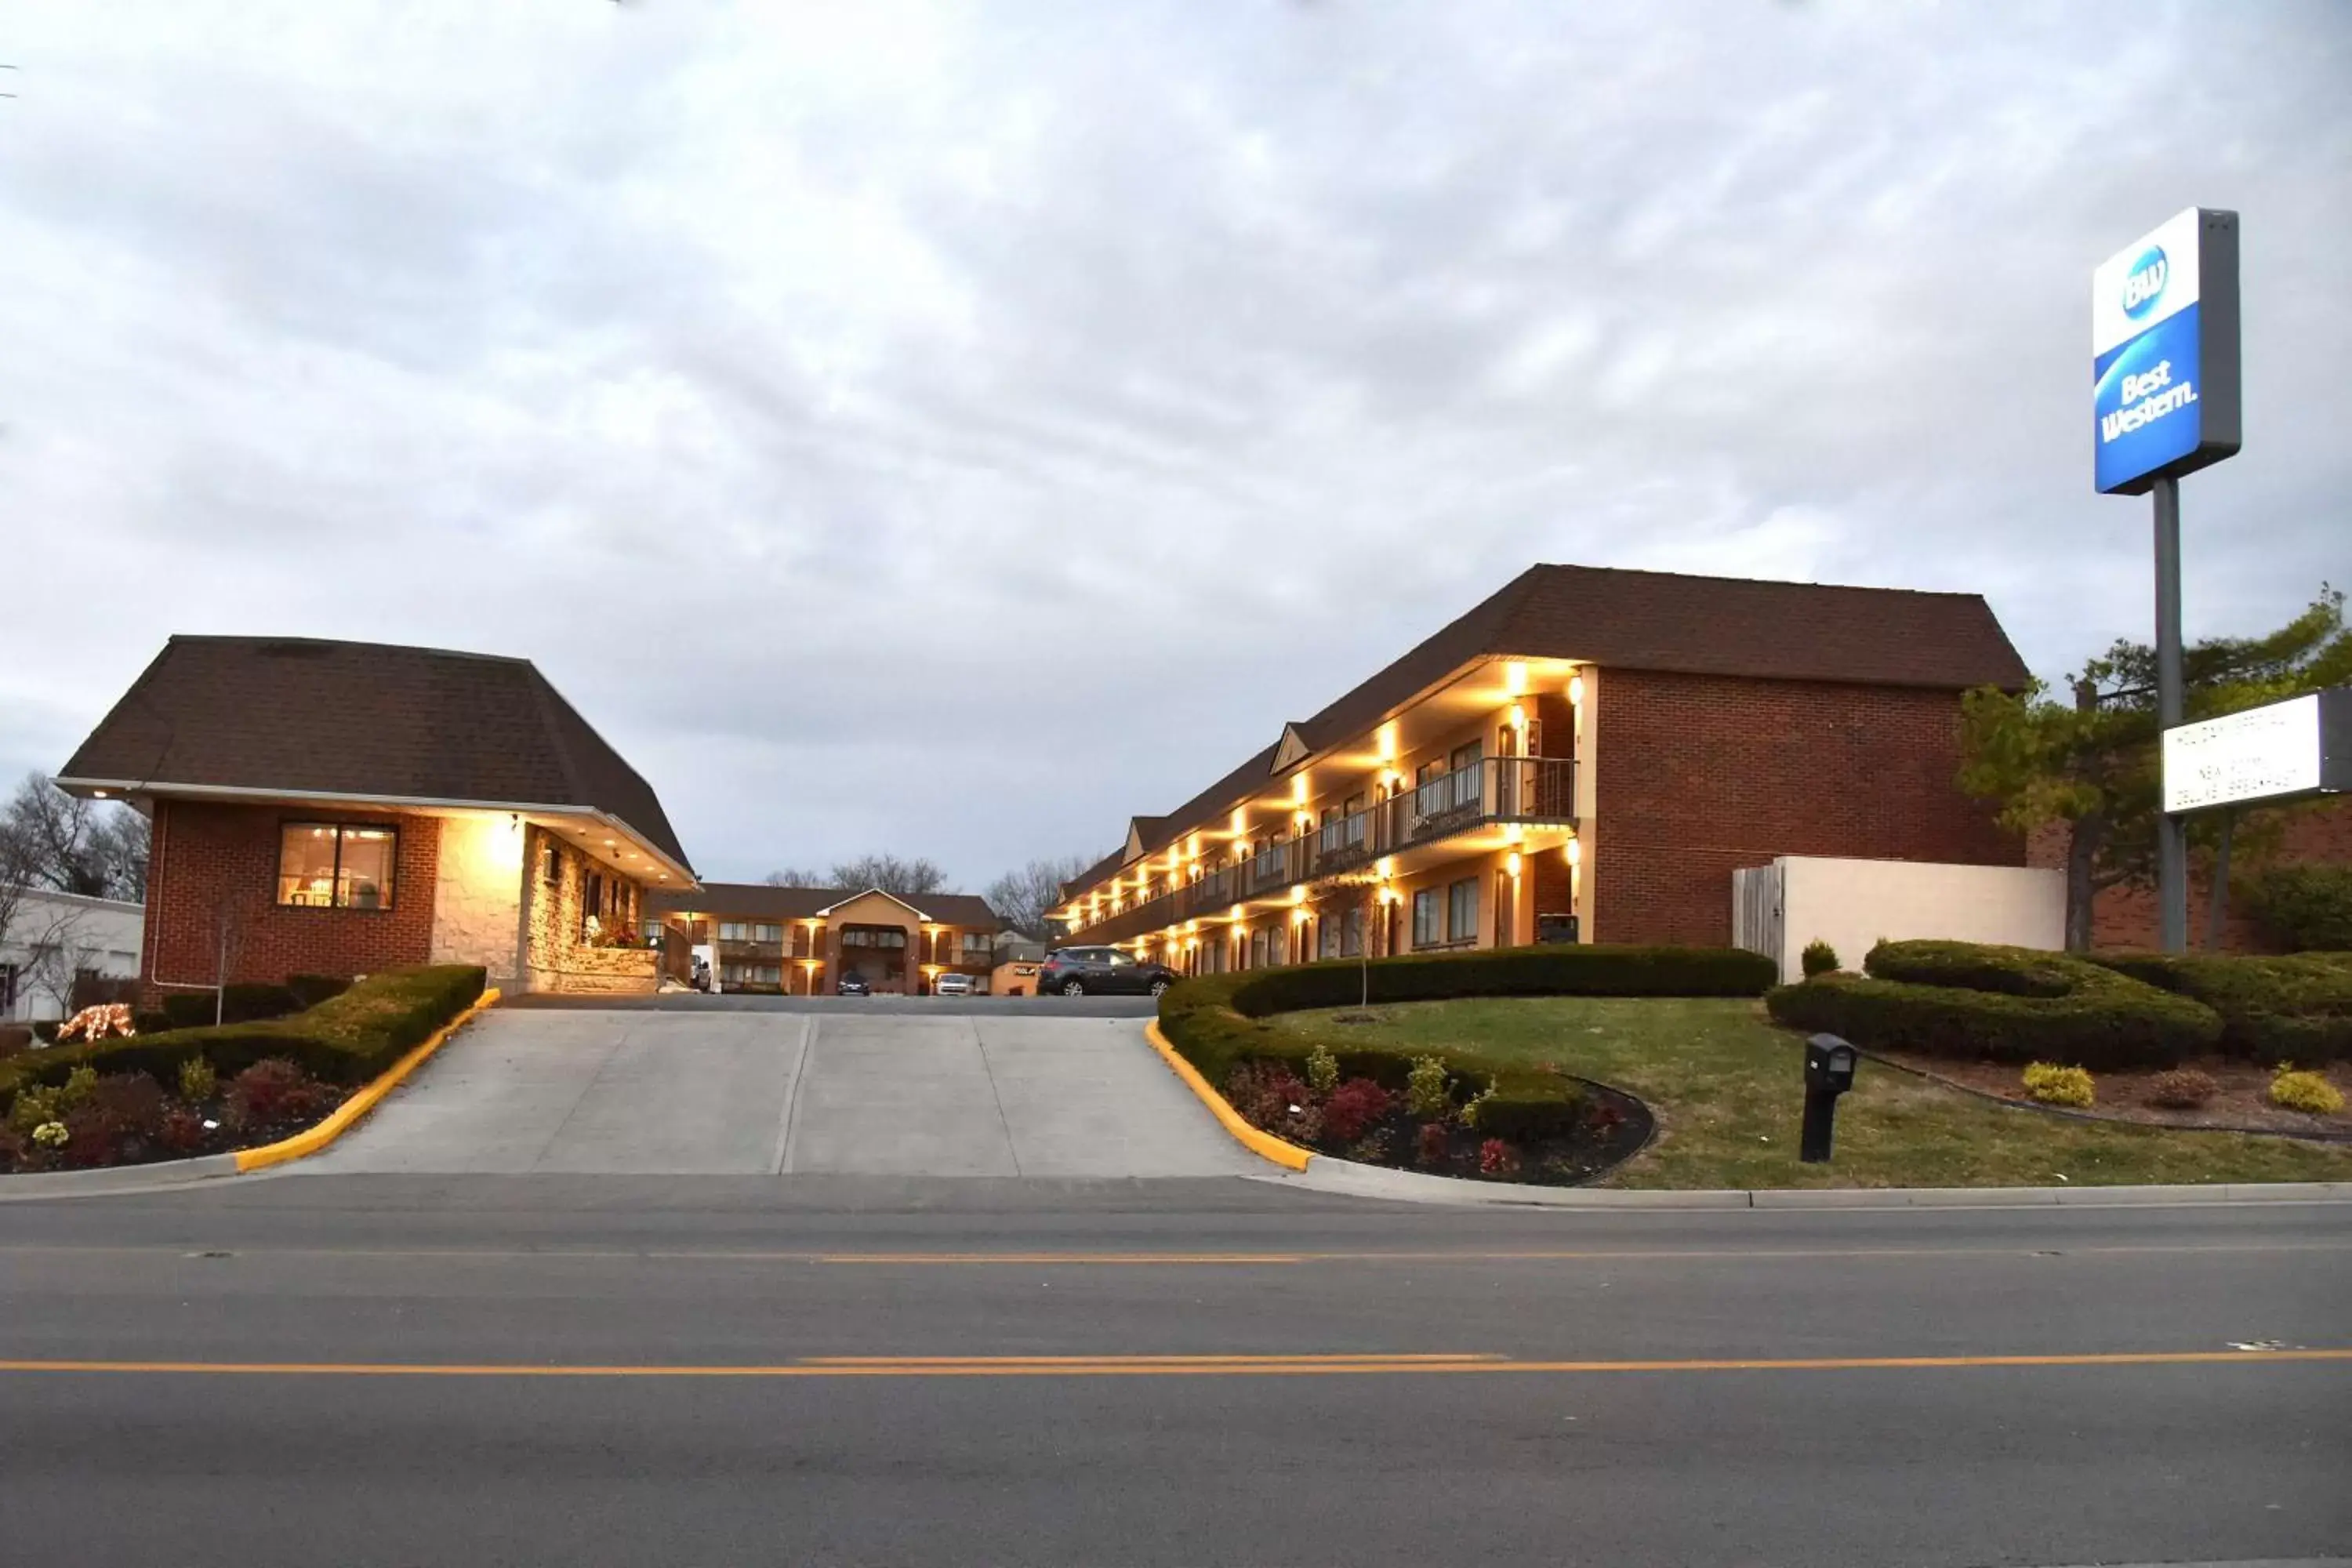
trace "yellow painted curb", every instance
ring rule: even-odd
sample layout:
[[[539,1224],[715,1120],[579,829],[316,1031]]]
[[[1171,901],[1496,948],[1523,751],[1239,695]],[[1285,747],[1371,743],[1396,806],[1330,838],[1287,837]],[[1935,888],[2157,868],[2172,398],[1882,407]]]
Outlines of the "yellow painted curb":
[[[275,1143],[236,1152],[236,1170],[241,1174],[306,1157],[330,1146],[436,1051],[450,1037],[500,998],[498,988],[487,988],[475,1002],[359,1091],[316,1126]]]
[[[1302,1173],[1307,1170],[1312,1152],[1256,1128],[1241,1117],[1189,1061],[1171,1047],[1155,1019],[1146,1022],[1146,1038],[1174,1072],[1190,1088],[1236,1141],[1265,1160],[1287,1169]]]

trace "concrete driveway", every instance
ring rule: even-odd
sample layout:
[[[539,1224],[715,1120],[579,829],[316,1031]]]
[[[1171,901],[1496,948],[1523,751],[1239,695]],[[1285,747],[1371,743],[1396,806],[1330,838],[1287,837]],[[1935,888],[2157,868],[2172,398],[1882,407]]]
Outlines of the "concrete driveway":
[[[1263,1173],[1263,1164],[1236,1146],[1150,1049],[1136,1019],[1003,1013],[982,1003],[971,1009],[710,1011],[626,1007],[493,1010],[468,1027],[352,1134],[295,1172],[877,1174],[930,1176],[1197,1176]]]

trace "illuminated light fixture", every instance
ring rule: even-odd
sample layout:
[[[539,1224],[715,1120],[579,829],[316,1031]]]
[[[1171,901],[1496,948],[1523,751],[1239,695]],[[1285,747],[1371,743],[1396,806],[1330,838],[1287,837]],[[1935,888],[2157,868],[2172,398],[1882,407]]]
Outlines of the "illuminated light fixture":
[[[1292,791],[1294,801],[1303,805],[1307,798],[1308,778],[1306,770],[1302,769],[1292,776]]]
[[[1241,924],[1244,919],[1244,912],[1242,907],[1237,905],[1233,907],[1229,912],[1229,920],[1231,923]]]
[[[1309,912],[1302,907],[1294,910],[1293,918],[1295,922],[1301,924],[1305,923],[1309,917]]]
[[[1580,865],[1582,858],[1580,840],[1572,837],[1565,845],[1564,853],[1567,863],[1572,867]]]
[[[1522,856],[1517,851],[1512,851],[1506,858],[1506,868],[1509,876],[1516,879],[1520,875],[1522,868]]]
[[[1515,730],[1523,731],[1527,728],[1528,718],[1524,705],[1518,702],[1514,702],[1509,710],[1508,723]]]
[[[92,791],[94,798],[100,799],[109,798],[109,792],[102,789]]]
[[[1572,705],[1580,705],[1584,699],[1585,689],[1583,679],[1580,673],[1571,675],[1567,685],[1567,698]]]
[[[1392,887],[1383,886],[1380,890],[1381,900],[1385,904],[1393,906],[1401,901],[1402,896],[1400,890]]]
[[[1293,888],[1290,900],[1295,904],[1303,904],[1306,898],[1306,889],[1303,884]]]
[[[1528,689],[1528,668],[1525,661],[1514,659],[1505,662],[1505,680],[1507,692],[1515,697],[1525,693]]]
[[[1392,857],[1382,857],[1376,864],[1376,873],[1381,879],[1386,880],[1393,875],[1394,864]]]

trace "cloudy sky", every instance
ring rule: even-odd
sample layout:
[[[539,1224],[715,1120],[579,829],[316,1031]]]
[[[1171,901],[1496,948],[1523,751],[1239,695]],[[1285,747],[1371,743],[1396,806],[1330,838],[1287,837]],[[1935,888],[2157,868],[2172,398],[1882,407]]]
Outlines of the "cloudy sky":
[[[729,879],[873,848],[933,856],[969,887],[1032,855],[1101,851],[1538,559],[1982,592],[2045,676],[2150,623],[2147,504],[2091,491],[2087,273],[2106,254],[2192,203],[2243,212],[2247,449],[2185,487],[2190,633],[2267,628],[2352,570],[2352,8],[2333,0],[2003,7],[1744,0],[1612,5],[1398,0],[774,1],[18,0],[1,20],[0,275],[0,769],[54,768],[172,630],[341,636],[529,655],[654,782],[704,875]]]

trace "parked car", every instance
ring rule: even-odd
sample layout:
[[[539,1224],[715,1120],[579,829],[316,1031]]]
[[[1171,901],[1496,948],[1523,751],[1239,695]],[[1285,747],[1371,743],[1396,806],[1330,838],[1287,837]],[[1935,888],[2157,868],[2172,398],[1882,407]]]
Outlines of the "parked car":
[[[937,975],[933,982],[933,994],[941,996],[969,996],[974,994],[976,989],[972,975],[950,971]]]
[[[1091,994],[1161,994],[1181,977],[1165,964],[1143,962],[1115,947],[1077,947],[1055,950],[1047,954],[1039,973],[1039,993],[1076,996]]]
[[[847,996],[867,996],[871,994],[870,985],[863,977],[855,973],[849,973],[841,977],[836,985],[837,994]]]

